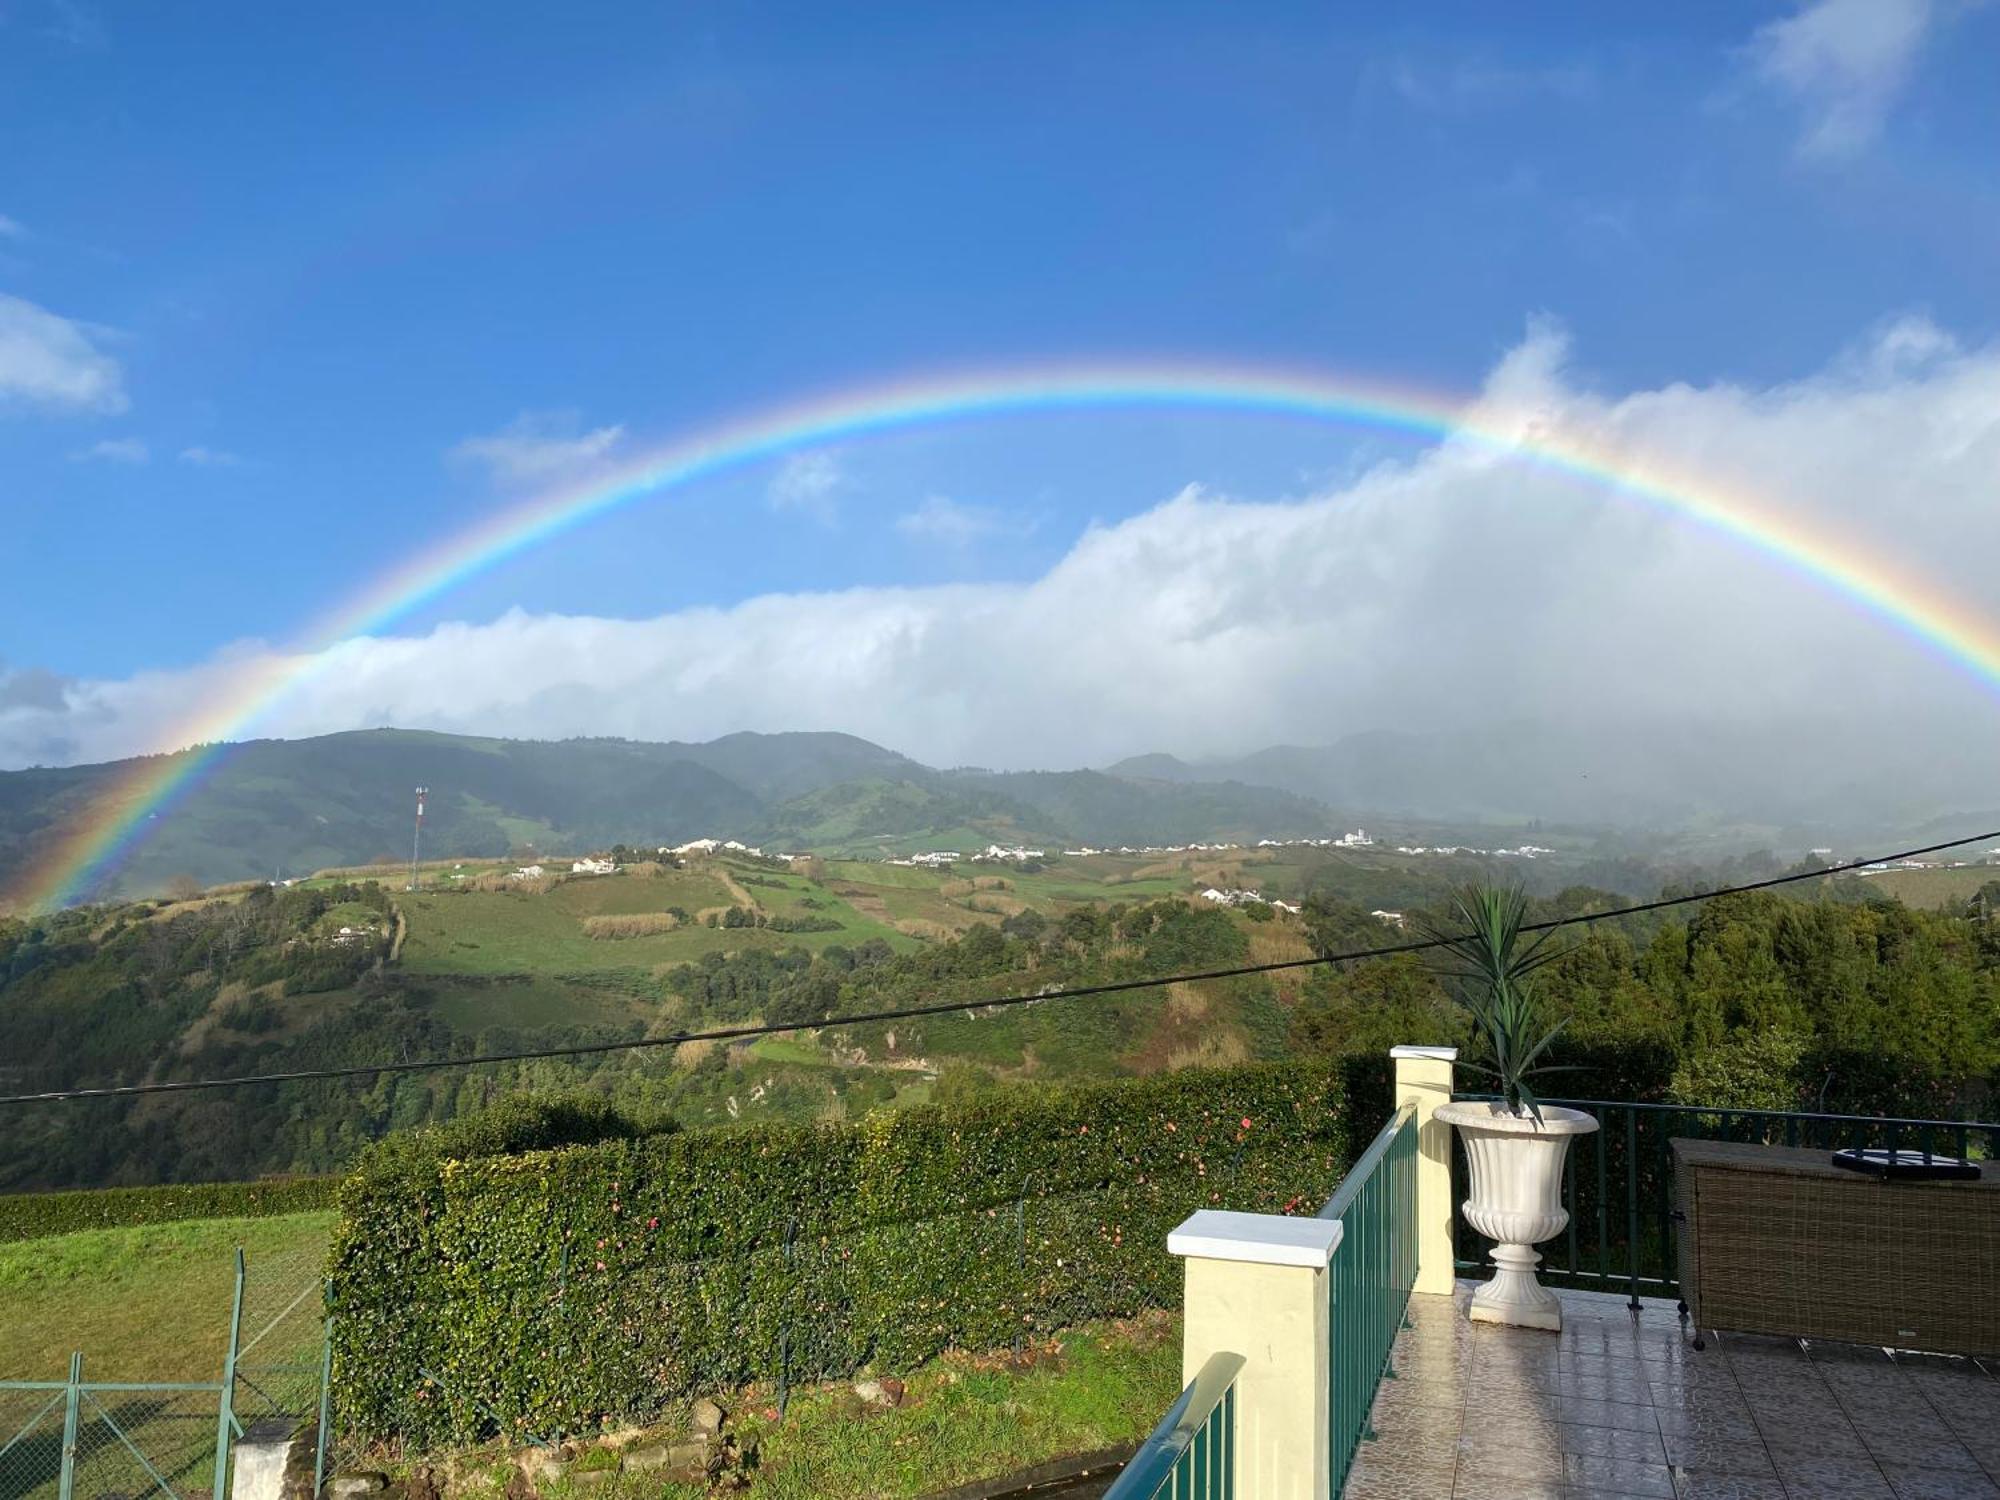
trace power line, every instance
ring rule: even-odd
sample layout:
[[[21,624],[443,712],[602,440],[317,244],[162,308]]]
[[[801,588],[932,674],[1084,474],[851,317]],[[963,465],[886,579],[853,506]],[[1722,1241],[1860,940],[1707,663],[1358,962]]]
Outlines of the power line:
[[[820,1021],[747,1025],[631,1040],[333,1068],[56,1091],[0,1097],[0,1106],[110,1098],[468,1068],[497,1063],[578,1057],[678,1046],[686,1042],[726,1041],[811,1030],[1020,1006],[1047,1000],[1088,998],[1132,991],[1423,952],[1447,945],[1453,938],[1436,937],[1340,953],[977,1000],[957,1001],[832,1017]],[[1869,868],[2000,838],[2000,829],[1916,848],[1768,878],[1716,890],[1662,898],[1604,911],[1525,924],[1523,930],[1540,932],[1622,918]]]

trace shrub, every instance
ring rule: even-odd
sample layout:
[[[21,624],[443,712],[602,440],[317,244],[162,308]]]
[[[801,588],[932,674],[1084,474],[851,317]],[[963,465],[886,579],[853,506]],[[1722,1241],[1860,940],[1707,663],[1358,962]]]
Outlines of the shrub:
[[[332,1175],[241,1183],[202,1183],[21,1194],[0,1196],[0,1242],[24,1240],[85,1230],[206,1218],[274,1216],[328,1208],[334,1204],[340,1179]]]
[[[684,1395],[760,1381],[831,1379],[870,1363],[905,1368],[948,1347],[993,1348],[1084,1320],[1177,1301],[1181,1271],[1164,1247],[1168,1230],[1197,1207],[1312,1212],[1336,1184],[1351,1148],[1338,1064],[1324,1062],[1199,1071],[1098,1086],[997,1090],[959,1103],[871,1115],[851,1124],[623,1136],[580,1147],[464,1158],[446,1130],[378,1146],[343,1187],[332,1261],[338,1400],[345,1429],[423,1447],[505,1433],[579,1432],[613,1419],[645,1419]]]
[[[583,918],[582,927],[586,936],[594,939],[615,940],[655,935],[675,930],[682,924],[682,916],[673,912],[591,915]]]

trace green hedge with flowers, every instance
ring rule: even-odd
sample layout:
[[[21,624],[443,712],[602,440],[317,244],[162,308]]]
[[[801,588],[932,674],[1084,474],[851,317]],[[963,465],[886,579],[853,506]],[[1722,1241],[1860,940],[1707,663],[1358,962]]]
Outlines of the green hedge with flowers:
[[[994,1349],[1041,1341],[1077,1322],[1179,1303],[1180,1269],[1164,1248],[1169,1229],[1198,1207],[1314,1213],[1376,1121],[1350,1120],[1340,1064],[1326,1061],[1180,1073],[1114,1084],[1009,1090],[962,1107],[925,1106],[829,1126],[621,1135],[598,1119],[590,1143],[506,1154],[472,1154],[448,1132],[384,1144],[344,1184],[332,1258],[336,1391],[342,1430],[423,1449],[481,1439],[578,1433],[652,1414],[685,1395],[905,1369],[949,1347]]]

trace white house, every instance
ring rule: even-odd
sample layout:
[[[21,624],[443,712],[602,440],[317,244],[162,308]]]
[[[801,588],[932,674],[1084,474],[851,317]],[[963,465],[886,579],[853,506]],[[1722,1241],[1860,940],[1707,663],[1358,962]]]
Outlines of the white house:
[[[617,867],[614,861],[608,858],[586,858],[572,862],[572,874],[605,875],[615,873]]]
[[[539,879],[545,875],[545,868],[540,864],[532,864],[515,869],[510,878],[520,880]]]

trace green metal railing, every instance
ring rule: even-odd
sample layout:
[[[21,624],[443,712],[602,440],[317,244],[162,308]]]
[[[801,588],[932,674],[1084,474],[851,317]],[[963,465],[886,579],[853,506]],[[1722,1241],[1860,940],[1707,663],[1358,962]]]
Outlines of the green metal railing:
[[[1218,1352],[1210,1357],[1106,1493],[1105,1500],[1231,1500],[1235,1492],[1235,1380],[1245,1362],[1241,1355]]]
[[[1550,1286],[1625,1292],[1635,1307],[1642,1296],[1679,1299],[1678,1236],[1670,1141],[1676,1138],[1730,1141],[1831,1151],[1844,1148],[1905,1148],[1965,1158],[2000,1156],[2000,1123],[1885,1117],[1592,1100],[1544,1099],[1541,1103],[1585,1110],[1599,1118],[1599,1130],[1574,1142],[1566,1160],[1563,1201],[1571,1217],[1563,1235],[1542,1245],[1541,1279]],[[1456,1214],[1457,1265],[1469,1271],[1484,1265],[1485,1242]],[[1453,1203],[1463,1200],[1466,1190],[1463,1151],[1454,1151]],[[1489,1094],[1461,1094],[1454,1098],[1489,1099]]]
[[[1417,1129],[1414,1106],[1405,1106],[1384,1126],[1317,1217],[1340,1221],[1341,1232],[1328,1267],[1330,1374],[1328,1414],[1331,1494],[1341,1493],[1361,1441],[1370,1435],[1368,1421],[1378,1384],[1389,1370],[1390,1353],[1405,1316],[1417,1271]]]

